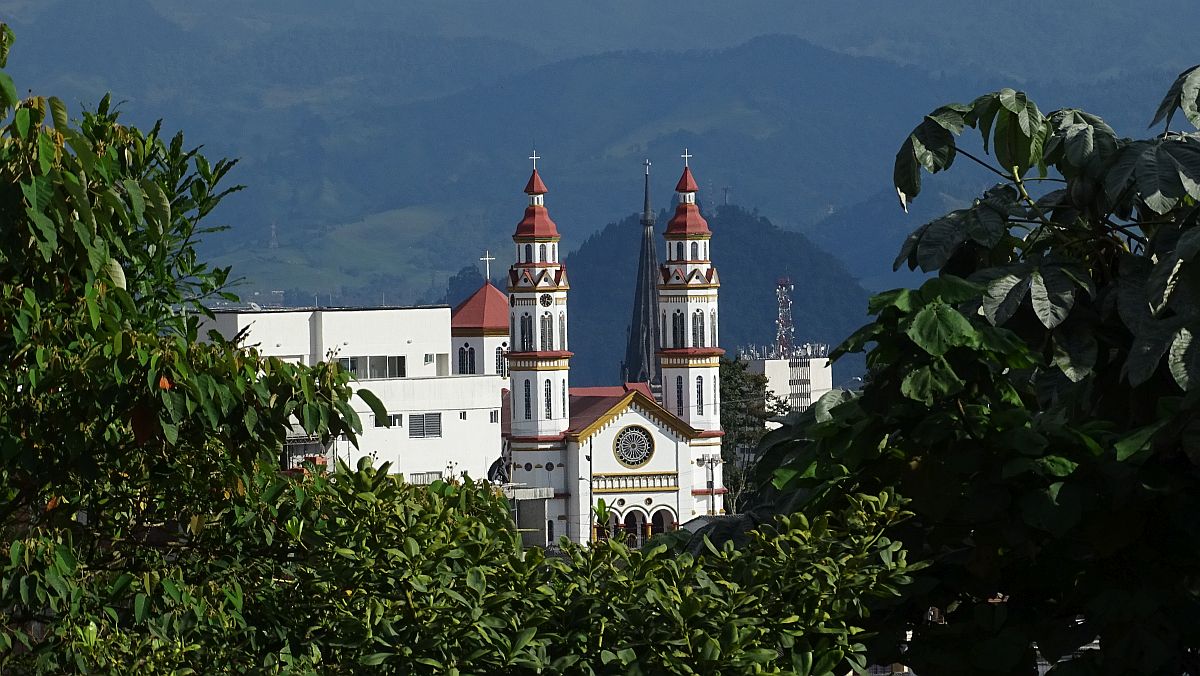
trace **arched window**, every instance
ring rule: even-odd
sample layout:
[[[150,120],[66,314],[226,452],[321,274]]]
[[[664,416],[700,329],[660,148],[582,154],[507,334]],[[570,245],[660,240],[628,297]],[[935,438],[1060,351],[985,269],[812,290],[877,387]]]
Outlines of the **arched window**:
[[[715,309],[710,312],[710,330],[711,336],[710,345],[715,347],[719,345],[717,331],[717,313]]]
[[[521,316],[521,324],[520,351],[525,352],[533,351],[533,319],[527,312]]]
[[[551,314],[547,312],[543,314],[540,320],[540,350],[553,350],[553,319]]]
[[[539,262],[543,263],[547,262],[547,248],[545,243],[539,245]]]
[[[706,241],[703,246],[704,250],[704,260],[709,260],[709,243]]]
[[[676,310],[672,317],[672,327],[673,345],[676,349],[685,347],[685,337],[684,318],[681,310]]]
[[[666,312],[664,309],[662,312],[660,328],[662,333],[659,347],[665,347],[668,345],[667,338],[668,325]]]
[[[705,347],[705,338],[704,315],[703,310],[697,310],[692,317],[692,347]]]
[[[516,324],[516,319],[514,314],[510,314],[510,331],[509,333],[510,339],[516,341],[517,337]]]
[[[694,240],[691,244],[691,260],[699,260],[699,243]]]
[[[527,378],[524,382],[524,419],[529,421],[532,417],[531,383]]]
[[[562,416],[565,418],[569,417],[568,412],[568,393],[566,380],[564,379],[561,385],[562,409]]]
[[[525,262],[533,262],[533,252],[531,244],[525,244]]]
[[[552,385],[551,380],[547,379],[544,382],[544,417],[548,420],[553,418],[552,397]]]
[[[703,380],[702,376],[696,376],[696,415],[704,415],[703,404]]]
[[[497,347],[495,351],[496,365],[496,373],[501,377],[507,377],[507,365],[503,347]],[[504,344],[506,347],[507,343]]]
[[[719,390],[719,376],[714,378],[713,385],[713,400],[712,404],[714,408],[714,414],[719,410],[720,395]]]
[[[678,242],[676,248],[676,259],[680,261],[684,260],[684,246],[682,242]]]
[[[467,351],[465,347],[460,347],[458,350],[458,373],[463,374],[467,373]]]
[[[561,350],[565,350],[568,349],[567,345],[566,312],[560,312],[559,317],[559,345]]]
[[[476,366],[475,351],[474,347],[469,347],[467,351],[467,355],[468,367],[467,373],[472,374],[476,374]]]
[[[558,261],[557,252],[557,244],[551,244],[551,261]]]
[[[677,376],[676,381],[676,415],[682,418],[684,411],[684,401],[683,397],[684,391],[683,376]]]

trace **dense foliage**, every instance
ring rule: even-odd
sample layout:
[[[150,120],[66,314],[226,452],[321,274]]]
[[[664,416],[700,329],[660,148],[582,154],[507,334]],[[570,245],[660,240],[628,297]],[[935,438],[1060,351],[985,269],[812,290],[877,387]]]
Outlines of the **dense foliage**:
[[[1037,655],[1056,665],[1051,674],[1171,674],[1200,673],[1200,584],[1196,562],[1200,557],[1200,436],[1200,343],[1200,134],[1170,128],[1178,113],[1200,127],[1200,68],[1181,73],[1153,117],[1163,132],[1141,141],[1121,137],[1099,117],[1066,108],[1045,114],[1023,93],[1007,89],[981,96],[969,105],[949,104],[929,113],[903,144],[896,158],[895,182],[902,204],[920,194],[922,171],[945,171],[960,157],[989,167],[1003,181],[970,205],[924,225],[909,237],[895,264],[938,274],[918,288],[884,292],[871,300],[872,320],[836,352],[866,351],[869,375],[860,395],[833,393],[769,443],[767,465],[788,503],[821,510],[843,493],[893,488],[910,500],[916,516],[893,532],[930,565],[899,605],[876,617],[889,640],[879,659],[898,658],[905,631],[913,632],[903,659],[920,674],[1033,674]],[[976,128],[999,166],[990,165],[956,139],[966,127]]]
[[[720,403],[721,425],[725,434],[722,445],[723,481],[727,492],[724,499],[725,510],[729,513],[738,513],[746,506],[758,501],[756,473],[757,454],[753,452],[767,431],[767,424],[773,417],[787,413],[787,403],[768,392],[766,375],[751,373],[746,360],[722,358],[720,365]]]
[[[861,625],[870,599],[894,595],[908,580],[904,551],[883,533],[907,516],[899,500],[886,491],[848,499],[820,516],[783,518],[754,534],[745,550],[710,548],[705,558],[670,555],[663,545],[637,552],[614,540],[587,549],[568,547],[562,560],[522,550],[505,501],[486,485],[406,486],[382,467],[289,476],[278,472],[278,453],[291,426],[325,438],[359,431],[347,374],[331,364],[292,366],[213,336],[198,336],[203,301],[225,292],[228,270],[207,268],[195,252],[203,221],[229,191],[217,187],[234,164],[210,161],[175,138],[122,125],[106,101],[74,122],[56,98],[19,99],[9,75],[0,73],[0,223],[0,364],[0,673],[721,673],[786,672],[822,675],[864,664]],[[12,34],[0,25],[0,66]]]

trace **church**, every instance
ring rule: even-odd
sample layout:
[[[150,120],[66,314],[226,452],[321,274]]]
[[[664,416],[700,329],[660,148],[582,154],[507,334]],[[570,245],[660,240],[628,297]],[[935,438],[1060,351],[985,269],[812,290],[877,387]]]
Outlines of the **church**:
[[[674,529],[696,517],[723,512],[719,367],[718,299],[719,277],[710,257],[711,232],[696,203],[698,187],[684,151],[684,170],[677,184],[678,204],[664,231],[666,262],[659,262],[650,199],[650,162],[645,162],[645,198],[641,221],[643,232],[632,320],[621,382],[608,387],[570,387],[569,278],[561,259],[561,235],[546,206],[547,187],[537,168],[538,154],[533,153],[533,171],[524,189],[529,201],[514,233],[515,261],[508,272],[506,293],[487,282],[452,311],[451,334],[457,357],[456,374],[492,373],[507,379],[502,430],[507,479],[513,484],[553,489],[553,496],[546,505],[544,542],[564,536],[578,543],[622,533],[639,544],[653,534]],[[593,508],[602,499],[610,514],[608,523],[596,523]]]

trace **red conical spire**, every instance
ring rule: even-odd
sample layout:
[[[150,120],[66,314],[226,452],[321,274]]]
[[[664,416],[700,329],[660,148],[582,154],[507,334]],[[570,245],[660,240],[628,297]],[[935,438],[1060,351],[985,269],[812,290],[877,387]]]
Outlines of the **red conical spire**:
[[[524,193],[530,195],[542,195],[547,194],[548,190],[536,169],[534,169],[524,190]]]
[[[523,191],[529,196],[529,204],[526,208],[524,216],[517,226],[514,238],[534,238],[539,239],[559,237],[559,233],[544,204],[544,196],[548,191],[538,172],[536,164],[539,157],[535,150],[529,158],[533,163],[533,171]]]
[[[669,222],[666,231],[666,235],[711,235],[706,220],[701,216],[694,196],[699,189],[687,161],[692,157],[685,148],[683,157],[685,164],[684,171],[675,188],[681,196],[674,215]]]

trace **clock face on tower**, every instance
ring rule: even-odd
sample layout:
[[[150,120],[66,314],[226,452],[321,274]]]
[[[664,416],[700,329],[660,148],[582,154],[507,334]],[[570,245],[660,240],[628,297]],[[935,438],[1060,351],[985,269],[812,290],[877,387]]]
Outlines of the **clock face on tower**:
[[[653,438],[645,428],[638,426],[628,426],[621,430],[617,435],[614,441],[614,453],[621,464],[627,467],[634,468],[639,467],[647,463],[653,454],[654,450]]]
[[[548,307],[552,304],[553,300],[550,294],[545,293],[540,296],[539,303],[544,307]]]

